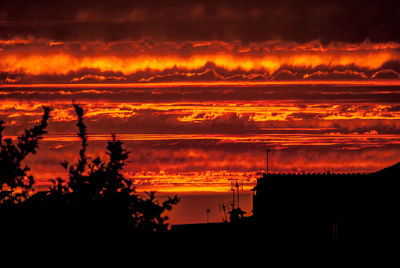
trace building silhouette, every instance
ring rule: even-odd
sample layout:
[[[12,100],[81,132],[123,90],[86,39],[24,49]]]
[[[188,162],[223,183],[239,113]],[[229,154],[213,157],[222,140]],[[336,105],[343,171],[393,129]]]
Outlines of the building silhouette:
[[[265,173],[258,179],[253,191],[253,215],[229,222],[172,226],[175,242],[189,260],[198,257],[197,252],[205,252],[210,256],[229,256],[236,252],[254,263],[274,259],[318,259],[328,262],[351,258],[373,258],[392,257],[397,255],[398,228],[397,223],[398,206],[399,202],[398,185],[400,170],[400,163],[373,173],[311,173],[299,174]]]
[[[398,237],[396,220],[399,209],[398,183],[400,172],[400,162],[392,166],[373,173],[317,173],[295,174],[268,173],[257,179],[257,184],[253,190],[253,222],[264,237],[281,245],[283,249],[301,253],[312,252],[317,253],[321,256],[380,256],[384,255],[388,256],[394,253],[393,243]]]

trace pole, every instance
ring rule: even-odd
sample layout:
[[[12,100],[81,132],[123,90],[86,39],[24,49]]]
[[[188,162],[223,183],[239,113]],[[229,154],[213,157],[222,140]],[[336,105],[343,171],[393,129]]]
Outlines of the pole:
[[[239,200],[239,186],[238,181],[236,178],[236,182],[237,196],[237,203],[238,209],[240,207]]]
[[[268,175],[269,171],[269,160],[268,155],[270,151],[270,149],[266,149],[266,157],[267,165],[266,172]]]
[[[235,207],[235,191],[233,183],[233,179],[231,180],[231,184],[232,198],[233,198],[232,201],[233,201],[232,204],[232,209],[236,208]]]

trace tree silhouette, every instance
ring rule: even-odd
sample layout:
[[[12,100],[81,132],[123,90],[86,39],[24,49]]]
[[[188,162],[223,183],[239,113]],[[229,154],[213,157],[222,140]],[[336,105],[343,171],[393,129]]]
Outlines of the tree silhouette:
[[[38,147],[38,142],[46,132],[44,129],[46,128],[49,117],[50,107],[43,107],[44,113],[40,124],[33,127],[33,128],[26,130],[24,134],[18,136],[18,141],[16,144],[9,138],[3,140],[2,132],[4,131],[3,121],[0,121],[0,204],[10,203],[9,204],[22,202],[27,198],[29,193],[32,189],[34,183],[34,179],[32,175],[28,175],[27,173],[30,169],[27,165],[23,165],[22,162],[29,154],[35,154]]]
[[[74,105],[78,120],[77,124],[81,147],[77,163],[71,164],[67,161],[61,163],[68,173],[68,181],[56,177],[52,182],[49,191],[33,193],[34,182],[33,176],[27,174],[30,168],[22,163],[26,156],[35,153],[39,142],[45,132],[49,116],[50,108],[43,106],[44,114],[40,124],[28,130],[23,135],[19,136],[16,144],[10,139],[1,139],[4,128],[2,120],[0,124],[0,217],[0,230],[8,230],[10,234],[23,236],[27,227],[43,235],[47,234],[48,238],[52,238],[54,234],[65,239],[69,237],[79,238],[82,236],[103,239],[109,237],[126,237],[126,234],[157,232],[168,230],[168,217],[163,214],[179,202],[178,196],[169,197],[163,202],[156,201],[154,192],[143,194],[137,193],[132,181],[124,177],[122,172],[129,154],[123,147],[121,142],[113,135],[106,148],[108,159],[104,160],[99,157],[91,158],[86,155],[88,143],[86,126],[83,121],[84,111],[79,105]]]
[[[68,207],[74,211],[73,217],[78,217],[80,221],[85,221],[90,225],[95,222],[97,228],[107,227],[116,230],[116,228],[132,231],[165,231],[168,227],[167,221],[169,217],[162,215],[166,211],[171,210],[173,205],[177,204],[180,199],[176,196],[160,203],[156,200],[154,192],[147,193],[147,197],[140,196],[136,193],[135,188],[131,180],[126,179],[122,173],[122,170],[128,157],[129,152],[122,148],[122,143],[116,139],[115,135],[112,135],[112,140],[108,142],[107,149],[108,161],[104,161],[99,157],[95,157],[92,161],[86,154],[88,144],[86,127],[83,121],[83,110],[79,105],[74,105],[75,110],[78,118],[78,136],[81,140],[81,148],[79,152],[79,161],[75,164],[71,164],[66,161],[61,164],[68,171],[69,181],[65,182],[59,178],[53,181],[53,185],[50,189],[50,193],[49,198],[60,200]]]

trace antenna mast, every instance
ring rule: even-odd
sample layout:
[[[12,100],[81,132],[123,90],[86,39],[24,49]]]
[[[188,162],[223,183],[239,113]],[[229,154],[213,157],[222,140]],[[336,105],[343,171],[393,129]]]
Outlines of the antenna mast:
[[[224,215],[223,219],[222,217],[223,222],[228,222],[227,214],[226,211],[226,207],[224,202],[223,202],[219,204],[219,211],[223,211]]]
[[[239,187],[238,180],[236,177],[236,184],[235,184],[237,192],[237,203],[238,209],[240,207],[239,202]]]
[[[233,183],[233,179],[231,179],[231,184],[232,198],[233,198],[232,201],[233,199],[232,205],[232,209],[236,208],[235,207],[235,191]]]

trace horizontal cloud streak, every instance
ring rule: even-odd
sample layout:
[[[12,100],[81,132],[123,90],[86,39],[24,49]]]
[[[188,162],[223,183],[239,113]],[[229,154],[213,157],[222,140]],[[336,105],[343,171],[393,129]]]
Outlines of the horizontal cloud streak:
[[[168,4],[160,0],[150,2],[121,0],[110,2],[105,0],[97,1],[59,1],[55,2],[41,1],[33,1],[3,0],[0,5],[0,36],[6,39],[17,37],[29,37],[50,39],[56,41],[95,41],[136,40],[146,38],[156,38],[169,41],[240,40],[247,42],[256,42],[276,39],[303,42],[319,39],[325,42],[337,41],[352,42],[361,42],[367,39],[374,41],[399,41],[399,3],[395,1],[386,1],[382,2],[353,0],[339,1],[316,1],[296,2],[288,0],[280,1],[220,1],[216,3],[212,1],[168,1]]]
[[[38,40],[26,40],[16,39],[0,41],[0,83],[10,84],[17,83],[134,83],[213,81],[266,81],[309,80],[338,80],[399,79],[400,63],[399,43],[374,43],[366,42],[355,44],[334,43],[323,46],[320,42],[299,43],[275,41],[247,44],[239,42],[225,42],[219,41],[174,43],[176,42],[161,42],[131,41],[104,43],[105,42],[83,43],[79,42],[69,43]]]
[[[146,141],[124,141],[125,147],[130,151],[135,153],[130,155],[129,162],[125,171],[126,176],[132,179],[141,191],[150,190],[184,192],[189,191],[229,191],[229,178],[238,178],[245,181],[246,189],[251,189],[255,182],[257,175],[265,169],[265,145],[264,141],[245,143],[225,142],[221,143],[211,140],[189,140],[182,140]],[[291,146],[283,146],[279,143],[267,145],[271,148],[270,161],[270,171],[275,172],[291,172],[295,173],[332,171],[337,172],[362,172],[375,171],[390,165],[400,160],[399,155],[400,144],[388,144],[380,146],[366,143],[364,147],[359,144],[349,144],[337,146],[317,144],[309,145],[300,142]],[[45,187],[54,176],[66,177],[65,173],[59,163],[64,160],[76,161],[79,148],[79,141],[43,141],[37,156],[28,159],[27,163],[33,167],[32,171],[38,179],[40,187]],[[91,140],[89,150],[89,156],[100,155],[107,157],[102,153],[106,142]]]
[[[47,134],[42,141],[38,154],[27,160],[42,187],[46,187],[50,178],[66,175],[59,163],[64,160],[77,161],[80,142],[76,136],[76,118],[72,106],[72,100],[84,107],[89,134],[89,156],[101,155],[105,158],[104,147],[114,132],[131,153],[126,173],[142,190],[179,191],[229,191],[229,178],[234,177],[245,180],[247,189],[251,188],[257,176],[265,167],[265,147],[272,149],[270,167],[275,172],[319,172],[329,168],[337,172],[365,172],[379,169],[399,161],[400,143],[400,106],[398,100],[400,96],[400,86],[395,84],[351,83],[338,82],[324,84],[288,83],[265,85],[207,85],[149,84],[145,85],[116,87],[108,86],[69,86],[2,87],[0,103],[0,116],[7,126],[3,135],[14,138],[27,127],[41,119],[42,105],[52,106],[52,111]]]

